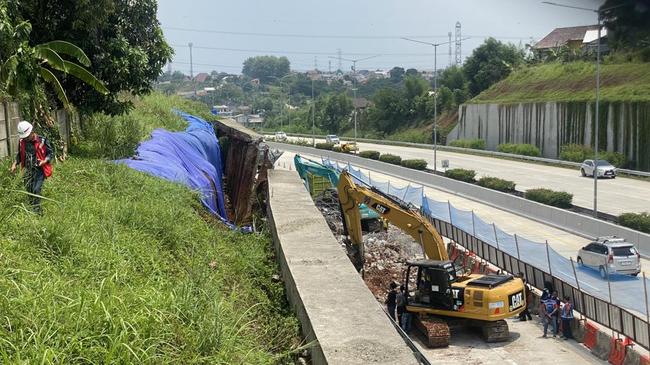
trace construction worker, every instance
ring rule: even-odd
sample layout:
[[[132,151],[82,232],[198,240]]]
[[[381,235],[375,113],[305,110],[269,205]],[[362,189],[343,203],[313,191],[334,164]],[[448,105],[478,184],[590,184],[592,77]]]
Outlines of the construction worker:
[[[22,169],[23,173],[23,179],[27,192],[34,195],[29,196],[30,202],[35,212],[41,214],[40,198],[41,190],[44,180],[52,175],[52,170],[51,161],[53,157],[52,147],[47,139],[34,133],[32,124],[26,121],[20,121],[17,127],[18,134],[20,139],[18,151],[14,162],[11,167],[11,172],[14,173],[19,165]]]

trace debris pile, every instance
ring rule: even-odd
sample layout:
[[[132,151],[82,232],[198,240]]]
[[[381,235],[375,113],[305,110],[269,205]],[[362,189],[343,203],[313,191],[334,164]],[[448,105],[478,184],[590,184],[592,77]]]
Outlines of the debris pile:
[[[343,226],[337,191],[333,189],[327,189],[317,196],[313,198],[316,206],[320,210],[332,232],[336,236],[338,241],[342,243]]]

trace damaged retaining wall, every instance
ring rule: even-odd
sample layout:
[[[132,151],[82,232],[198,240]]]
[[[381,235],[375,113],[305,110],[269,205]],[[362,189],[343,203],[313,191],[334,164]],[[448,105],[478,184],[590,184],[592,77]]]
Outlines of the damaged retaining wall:
[[[302,181],[295,171],[269,170],[268,175],[268,216],[283,280],[287,291],[288,298],[301,323],[303,334],[307,340],[317,342],[310,348],[313,364],[418,364],[412,352],[399,335],[357,272],[344,251],[336,240],[322,215],[315,206]]]

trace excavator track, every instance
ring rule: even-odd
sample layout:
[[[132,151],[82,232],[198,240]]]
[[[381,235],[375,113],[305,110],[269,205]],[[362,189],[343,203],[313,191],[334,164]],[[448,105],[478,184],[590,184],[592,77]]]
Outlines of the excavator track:
[[[479,327],[481,328],[482,336],[485,341],[489,343],[492,342],[501,342],[510,340],[510,336],[508,324],[505,320],[493,321],[495,322],[480,321]]]
[[[420,314],[415,316],[414,322],[417,329],[426,339],[427,348],[433,348],[449,347],[450,331],[448,324],[444,319]]]

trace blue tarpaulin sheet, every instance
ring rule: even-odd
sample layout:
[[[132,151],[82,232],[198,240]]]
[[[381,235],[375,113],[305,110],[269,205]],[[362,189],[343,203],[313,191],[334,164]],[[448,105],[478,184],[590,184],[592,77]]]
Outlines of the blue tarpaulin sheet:
[[[180,183],[200,193],[202,204],[213,214],[218,216],[224,223],[228,223],[224,202],[224,197],[222,181],[223,168],[220,147],[213,128],[210,123],[200,118],[187,114],[178,112],[188,123],[186,130],[181,132],[172,132],[162,129],[157,129],[152,132],[150,139],[141,143],[136,150],[136,154],[133,158],[116,161],[139,171],[171,181]]]

